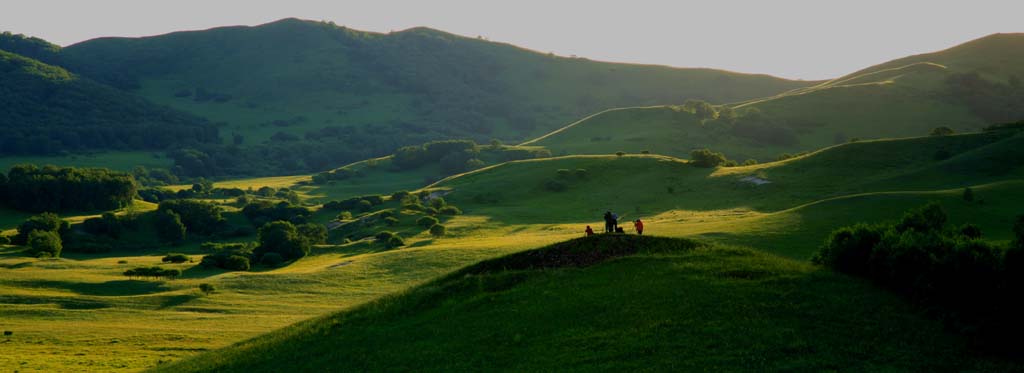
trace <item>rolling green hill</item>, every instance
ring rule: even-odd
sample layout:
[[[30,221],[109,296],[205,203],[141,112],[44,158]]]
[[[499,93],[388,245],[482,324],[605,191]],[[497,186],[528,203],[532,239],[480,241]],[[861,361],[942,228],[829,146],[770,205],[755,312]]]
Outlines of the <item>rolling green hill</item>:
[[[672,113],[681,111],[679,107],[632,108],[607,111],[573,124],[561,130],[526,143],[548,147],[557,154],[605,154],[617,151],[638,152],[645,150],[665,149],[667,155],[684,156],[692,149],[705,147],[724,152],[732,159],[770,160],[783,153],[797,153],[851,140],[921,136],[938,127],[948,127],[960,132],[975,131],[989,124],[1020,120],[1024,115],[1024,89],[1020,82],[1024,45],[1024,34],[997,34],[942,51],[893,61],[810,87],[796,89],[774,96],[732,104],[720,110],[720,118],[697,121]]]
[[[518,141],[544,133],[582,116],[608,107],[661,104],[696,98],[717,102],[732,102],[768,96],[815,83],[708,69],[685,69],[646,65],[618,64],[554,56],[486,40],[463,37],[421,27],[387,34],[364,32],[327,23],[286,19],[254,27],[227,27],[142,38],[102,38],[67,46],[52,58],[71,71],[124,89],[153,101],[220,122],[225,143],[243,145],[243,156],[225,147],[199,147],[201,151],[236,169],[220,171],[221,175],[258,174],[260,170],[237,171],[244,165],[261,164],[264,174],[324,170],[338,165],[391,153],[400,146],[440,139],[469,138],[482,142],[495,138]]]
[[[704,245],[687,240],[652,237],[598,236],[569,241],[476,264],[401,294],[387,297],[353,309],[286,328],[267,335],[158,369],[162,371],[210,371],[227,372],[337,370],[375,371],[382,370],[454,371],[507,370],[698,370],[711,368],[726,371],[829,370],[1003,370],[1020,368],[1011,363],[977,356],[958,338],[943,331],[941,323],[925,319],[901,300],[864,282],[800,262],[739,248]]]
[[[64,69],[0,49],[0,130],[5,133],[0,139],[0,156],[21,155],[45,155],[101,149],[143,149],[156,150],[183,143],[206,143],[219,141],[218,130],[201,118],[154,104],[135,96],[81,77]]]

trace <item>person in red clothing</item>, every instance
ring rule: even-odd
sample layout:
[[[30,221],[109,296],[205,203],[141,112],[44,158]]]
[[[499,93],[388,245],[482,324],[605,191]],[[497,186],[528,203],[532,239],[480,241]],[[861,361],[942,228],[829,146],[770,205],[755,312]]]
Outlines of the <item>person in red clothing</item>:
[[[643,222],[639,219],[638,219],[634,221],[634,224],[637,234],[642,236],[644,227]]]
[[[588,225],[585,230],[586,236],[591,236],[595,234],[592,228]]]

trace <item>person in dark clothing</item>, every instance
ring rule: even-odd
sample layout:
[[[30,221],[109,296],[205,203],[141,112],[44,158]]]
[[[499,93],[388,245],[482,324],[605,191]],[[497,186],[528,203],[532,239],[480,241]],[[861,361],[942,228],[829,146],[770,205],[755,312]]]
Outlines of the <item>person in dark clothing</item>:
[[[611,217],[612,231],[617,232],[619,231],[618,222],[618,218],[620,217],[616,214],[612,212]]]
[[[642,235],[643,234],[644,226],[643,222],[639,219],[634,220],[634,226],[638,235]]]
[[[606,211],[604,215],[605,225],[605,232],[608,233],[614,232],[614,226],[613,221],[612,214],[610,211]]]
[[[588,225],[587,224],[585,231],[586,236],[591,236],[595,234],[592,228]]]

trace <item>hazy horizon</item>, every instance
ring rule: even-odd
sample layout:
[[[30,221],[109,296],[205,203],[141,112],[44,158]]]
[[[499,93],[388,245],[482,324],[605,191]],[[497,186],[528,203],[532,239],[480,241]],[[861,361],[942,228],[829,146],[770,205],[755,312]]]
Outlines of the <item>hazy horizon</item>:
[[[485,4],[463,0],[428,3],[397,1],[363,3],[319,1],[261,4],[227,1],[208,4],[195,0],[161,3],[113,0],[101,4],[68,2],[56,13],[53,4],[12,4],[0,17],[0,30],[36,36],[63,46],[98,37],[111,36],[135,37],[236,25],[257,25],[288,17],[330,21],[359,30],[386,32],[416,27],[428,27],[471,37],[477,36],[534,50],[604,61],[722,69],[746,73],[768,74],[791,79],[818,80],[832,78],[896,58],[939,50],[994,33],[1024,31],[1015,18],[1024,8],[1024,4],[998,0],[976,2],[972,5],[937,5],[933,2],[909,1],[893,4],[875,0],[844,4],[826,4],[814,1],[789,1],[747,4],[743,1],[687,2],[635,1],[627,5],[596,5],[576,0],[553,3],[526,1],[513,4]]]

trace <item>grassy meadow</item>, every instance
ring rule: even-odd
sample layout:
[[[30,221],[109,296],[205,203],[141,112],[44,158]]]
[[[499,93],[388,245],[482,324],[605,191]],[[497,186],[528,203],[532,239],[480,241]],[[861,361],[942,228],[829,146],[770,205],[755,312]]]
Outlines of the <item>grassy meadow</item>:
[[[364,369],[380,368],[387,360],[406,367],[420,366],[430,356],[449,352],[452,359],[424,366],[439,370],[484,368],[525,353],[536,357],[516,363],[523,369],[540,369],[557,357],[591,367],[607,364],[629,370],[636,360],[610,361],[611,356],[649,354],[659,368],[717,366],[726,369],[924,369],[924,363],[968,369],[999,369],[1004,362],[977,358],[961,342],[894,297],[863,283],[808,264],[807,260],[832,228],[856,222],[894,220],[907,209],[937,200],[949,211],[954,223],[977,223],[990,241],[1007,242],[1013,216],[1020,213],[1024,169],[1010,161],[978,168],[976,160],[1015,156],[1021,135],[987,133],[954,136],[868,141],[837,146],[783,161],[742,167],[698,168],[679,158],[645,154],[571,156],[508,162],[440,180],[425,189],[446,192],[445,199],[465,212],[442,221],[448,232],[441,238],[412,227],[417,215],[399,214],[400,227],[373,225],[356,231],[395,230],[405,237],[405,247],[390,249],[371,238],[316,246],[308,257],[281,268],[260,267],[245,273],[199,267],[200,243],[97,254],[66,253],[61,259],[29,259],[9,245],[0,251],[0,329],[11,331],[0,364],[24,371],[82,370],[137,371],[200,355],[168,370],[255,369],[237,357],[267,347],[266,357],[289,349],[279,344],[318,336],[327,325],[357,323],[364,316],[382,323],[356,327],[319,346],[296,345],[315,351],[375,343],[418,327],[417,343],[396,345],[393,352],[340,354]],[[631,233],[630,219],[643,218],[649,235],[697,238],[712,245],[692,252],[646,254],[615,260],[592,268],[494,275],[497,282],[514,277],[516,285],[493,293],[457,293],[436,308],[412,312],[407,299],[436,298],[436,278],[476,262],[581,236],[586,224],[600,230],[603,211],[615,210]],[[403,173],[376,166],[360,178],[323,185],[308,185],[308,175],[217,182],[217,187],[290,187],[308,204],[358,195],[417,188],[434,169]],[[194,262],[162,265],[184,271],[176,281],[128,280],[120,273],[132,267],[157,265],[168,252],[188,254]],[[531,322],[521,325],[487,316],[515,305],[533,305],[516,311]],[[246,223],[231,200],[222,202],[229,220]],[[865,326],[834,333],[851,318],[863,321]],[[364,216],[398,207],[397,201],[387,200]],[[479,325],[488,320],[495,322],[493,332],[455,325]],[[333,212],[320,211],[313,218],[322,224],[334,220]],[[631,339],[619,348],[600,341],[610,337]],[[467,347],[499,343],[503,348],[488,352]],[[26,215],[4,214],[8,229]],[[978,200],[963,201],[962,191],[970,185]],[[196,288],[205,282],[218,289],[206,296]],[[686,359],[678,359],[676,344],[688,345]],[[743,323],[729,323],[741,314],[759,315]],[[556,329],[550,329],[556,320],[581,320]],[[796,297],[778,309],[780,293]],[[261,337],[266,333],[309,319],[314,320]],[[652,310],[643,320],[634,320],[639,309]],[[945,160],[933,158],[940,148],[950,154]],[[563,189],[551,191],[549,181],[561,182]],[[759,186],[749,181],[750,176],[770,182]],[[658,294],[679,294],[678,303]],[[929,358],[912,358],[904,347]],[[800,328],[807,319],[819,320],[811,327]],[[271,371],[283,366],[266,363],[262,368]],[[800,358],[810,351],[822,358]],[[630,319],[616,326],[608,320]],[[78,223],[87,216],[66,217]],[[725,305],[709,315],[708,307]],[[756,273],[735,277],[723,273]]]

